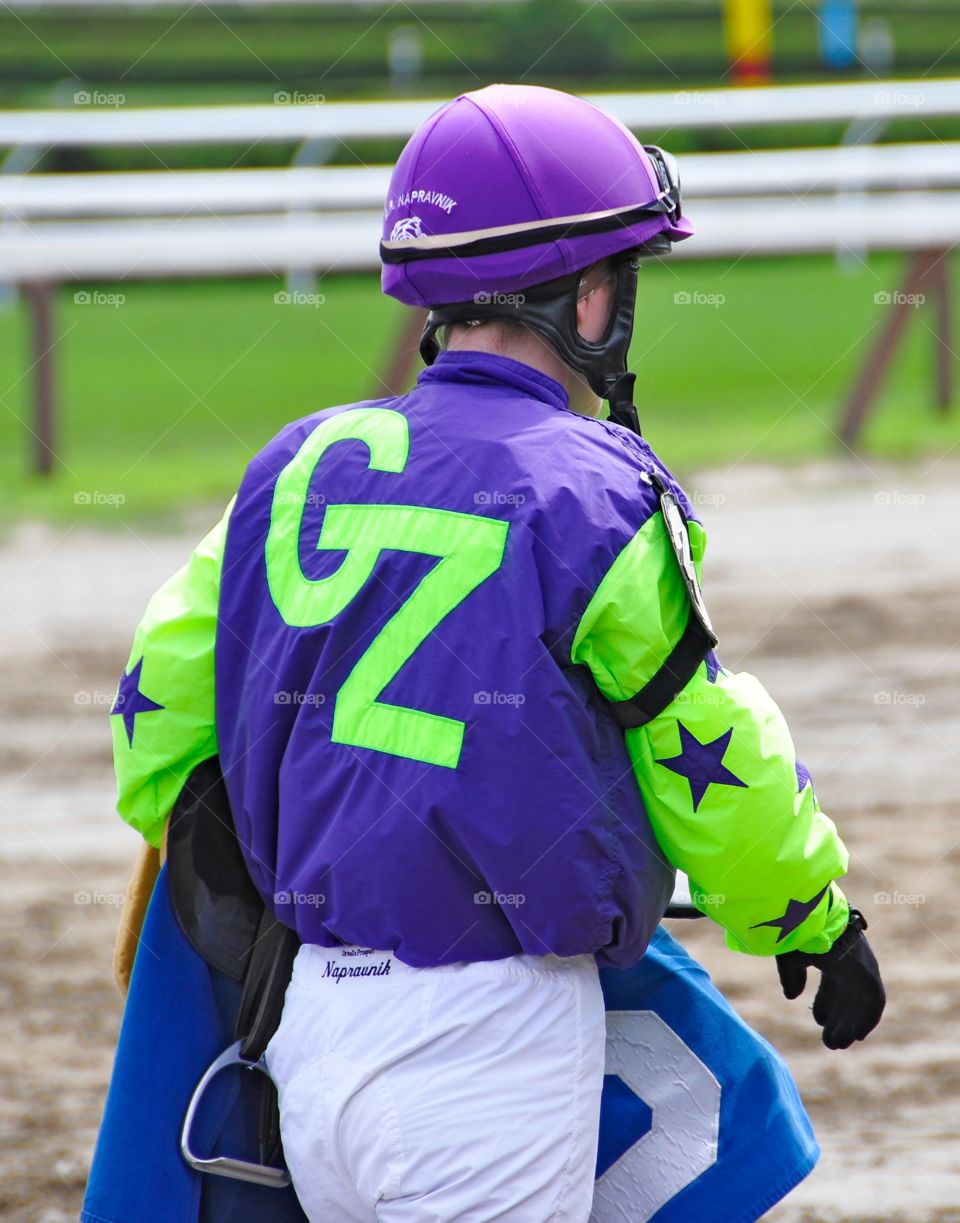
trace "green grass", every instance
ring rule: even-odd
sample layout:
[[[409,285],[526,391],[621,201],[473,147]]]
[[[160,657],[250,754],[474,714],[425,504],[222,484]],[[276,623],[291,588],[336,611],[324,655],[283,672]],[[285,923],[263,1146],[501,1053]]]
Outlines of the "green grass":
[[[742,458],[794,462],[837,453],[843,449],[834,432],[845,398],[887,316],[888,308],[874,303],[875,293],[897,291],[905,260],[888,254],[846,269],[826,257],[786,260],[744,260],[736,264],[665,265],[642,270],[633,354],[645,431],[667,461],[687,469],[696,464],[736,462]],[[935,319],[930,303],[916,310],[859,444],[863,451],[897,459],[941,451],[960,437],[960,416],[939,414],[932,406]],[[723,296],[722,304],[674,304],[675,293]],[[952,348],[960,351],[960,334],[955,326]]]
[[[585,6],[577,0],[530,0],[524,5],[399,5],[386,0],[380,5],[347,7],[202,5],[162,8],[81,10],[41,5],[26,14],[0,9],[0,99],[3,105],[51,105],[59,89],[67,104],[77,86],[124,94],[127,106],[146,101],[268,100],[276,90],[297,88],[336,97],[383,94],[387,87],[387,54],[391,35],[399,26],[416,29],[421,43],[424,92],[440,96],[506,77],[575,88],[687,88],[723,84],[728,68],[720,3],[685,3],[681,0],[619,0],[613,5]],[[960,66],[960,25],[955,0],[860,0],[861,19],[883,20],[895,45],[894,74],[950,75]],[[818,57],[816,5],[774,0],[774,71],[779,80],[831,76]],[[857,79],[863,71],[857,66],[845,75]]]
[[[95,299],[88,304],[75,304],[73,289],[60,290],[57,305],[57,370],[60,470],[49,480],[24,475],[31,439],[26,423],[31,415],[29,378],[18,382],[27,365],[27,322],[22,307],[0,318],[1,380],[14,388],[0,400],[6,410],[0,420],[0,461],[8,481],[7,511],[72,518],[77,491],[124,496],[124,514],[159,514],[228,495],[249,459],[284,422],[321,407],[380,392],[377,375],[401,308],[379,295],[373,279],[333,279],[319,286],[323,305],[276,305],[273,297],[283,286],[272,281],[126,285],[84,289]],[[107,507],[82,507],[88,519],[118,517]],[[122,294],[122,305],[98,304],[97,294]]]
[[[321,305],[277,305],[273,295],[283,286],[267,281],[102,286],[101,292],[123,294],[123,304],[75,303],[73,288],[59,291],[56,313],[60,467],[49,479],[30,474],[31,379],[27,317],[21,305],[0,314],[0,469],[5,490],[2,512],[6,519],[32,517],[103,524],[150,520],[167,523],[194,507],[228,499],[250,458],[285,421],[326,406],[375,395],[403,309],[382,297],[373,278],[332,278],[320,283]],[[796,462],[838,452],[834,427],[842,400],[885,314],[873,294],[897,288],[902,260],[886,255],[847,272],[827,258],[647,266],[642,270],[633,363],[638,372],[638,400],[647,436],[669,464],[682,472],[703,464],[728,464],[744,459]],[[919,308],[862,441],[864,451],[897,458],[942,451],[960,435],[960,416],[940,416],[930,406],[933,311]],[[102,503],[78,504],[78,492]],[[685,304],[674,299],[685,292],[695,299]]]

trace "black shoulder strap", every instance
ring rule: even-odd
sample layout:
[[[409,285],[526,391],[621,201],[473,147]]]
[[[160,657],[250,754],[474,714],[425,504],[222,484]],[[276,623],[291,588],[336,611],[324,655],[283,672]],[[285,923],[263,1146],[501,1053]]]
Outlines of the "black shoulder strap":
[[[715,639],[704,631],[702,625],[692,610],[685,631],[668,657],[651,679],[634,697],[610,704],[615,717],[623,729],[631,729],[646,724],[661,713],[688,684],[715,644]]]
[[[624,701],[610,703],[614,715],[625,730],[646,724],[663,711],[688,684],[701,664],[718,642],[705,606],[690,549],[686,516],[676,498],[657,472],[647,472],[647,478],[658,494],[666,531],[689,599],[689,614],[685,630],[664,663],[637,694]]]

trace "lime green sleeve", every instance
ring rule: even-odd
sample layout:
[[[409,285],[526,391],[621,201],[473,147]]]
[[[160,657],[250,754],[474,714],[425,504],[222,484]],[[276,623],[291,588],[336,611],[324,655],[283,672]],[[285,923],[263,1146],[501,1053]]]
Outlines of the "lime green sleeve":
[[[763,956],[798,949],[813,953],[826,952],[848,923],[848,904],[834,880],[846,871],[849,856],[833,824],[821,810],[806,770],[798,763],[789,730],[777,705],[752,675],[726,673],[711,651],[679,693],[652,718],[624,731],[630,761],[656,837],[669,862],[689,875],[693,904],[725,928],[730,947]],[[614,562],[588,605],[573,642],[572,658],[589,666],[600,690],[617,711],[643,690],[676,644],[690,615],[690,602],[659,513],[652,516]],[[706,539],[699,523],[687,523],[692,556],[699,573]]]
[[[200,543],[185,566],[170,578],[151,599],[135,635],[132,648],[111,713],[119,814],[154,846],[160,845],[168,816],[185,781],[197,764],[216,754],[214,655],[221,567],[231,503],[221,521]]]
[[[832,822],[821,811],[812,785],[798,764],[789,730],[779,708],[753,676],[716,670],[706,663],[664,713],[643,726],[625,731],[628,751],[656,837],[669,860],[688,874],[694,905],[725,927],[729,946],[763,956],[799,948],[810,953],[825,952],[847,925],[847,903],[833,880],[847,870],[848,855]]]

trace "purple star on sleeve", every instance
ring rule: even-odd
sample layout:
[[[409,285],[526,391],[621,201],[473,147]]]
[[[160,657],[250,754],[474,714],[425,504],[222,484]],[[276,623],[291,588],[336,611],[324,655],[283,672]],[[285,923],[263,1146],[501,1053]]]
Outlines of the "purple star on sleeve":
[[[803,762],[797,759],[795,765],[797,780],[797,793],[801,792],[807,784],[811,784],[812,780],[809,772]]]
[[[668,758],[658,759],[657,763],[677,774],[686,777],[689,783],[694,812],[696,812],[711,783],[748,788],[747,784],[723,765],[722,761],[733,735],[733,728],[708,743],[701,743],[692,732],[687,729],[683,723],[678,721],[681,744],[681,754]]]
[[[140,679],[143,662],[143,656],[129,673],[125,673],[121,679],[115,701],[110,711],[110,716],[122,716],[129,744],[132,748],[135,726],[135,719],[138,714],[165,709],[165,707],[147,697],[140,689]]]
[[[807,902],[791,899],[788,903],[784,914],[779,918],[757,923],[751,928],[772,927],[779,930],[777,942],[781,941],[790,934],[794,932],[818,906],[826,893],[830,885],[828,884]]]

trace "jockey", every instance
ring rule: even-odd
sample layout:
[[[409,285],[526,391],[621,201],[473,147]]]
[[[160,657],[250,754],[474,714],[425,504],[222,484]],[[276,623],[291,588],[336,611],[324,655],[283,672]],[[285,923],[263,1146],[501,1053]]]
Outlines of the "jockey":
[[[670,899],[676,868],[688,873],[693,904],[722,926],[732,949],[775,958],[786,997],[802,993],[808,966],[822,972],[813,1014],[830,1049],[863,1039],[879,1021],[885,996],[861,917],[838,887],[849,855],[817,798],[779,709],[754,677],[724,670],[699,584],[706,534],[679,486],[640,434],[628,363],[639,261],[689,237],[674,160],[586,101],[542,87],[498,85],[460,96],[427,119],[404,149],[390,182],[381,247],[384,293],[429,312],[420,347],[427,367],[407,394],[316,412],[285,427],[252,461],[224,518],[147,607],[113,708],[120,813],[155,846],[185,780],[199,763],[218,754],[246,867],[262,899],[302,940],[267,1063],[278,1088],[284,1152],[302,1207],[311,1220],[586,1220],[591,1210],[605,1049],[598,965],[629,966],[641,959]]]

